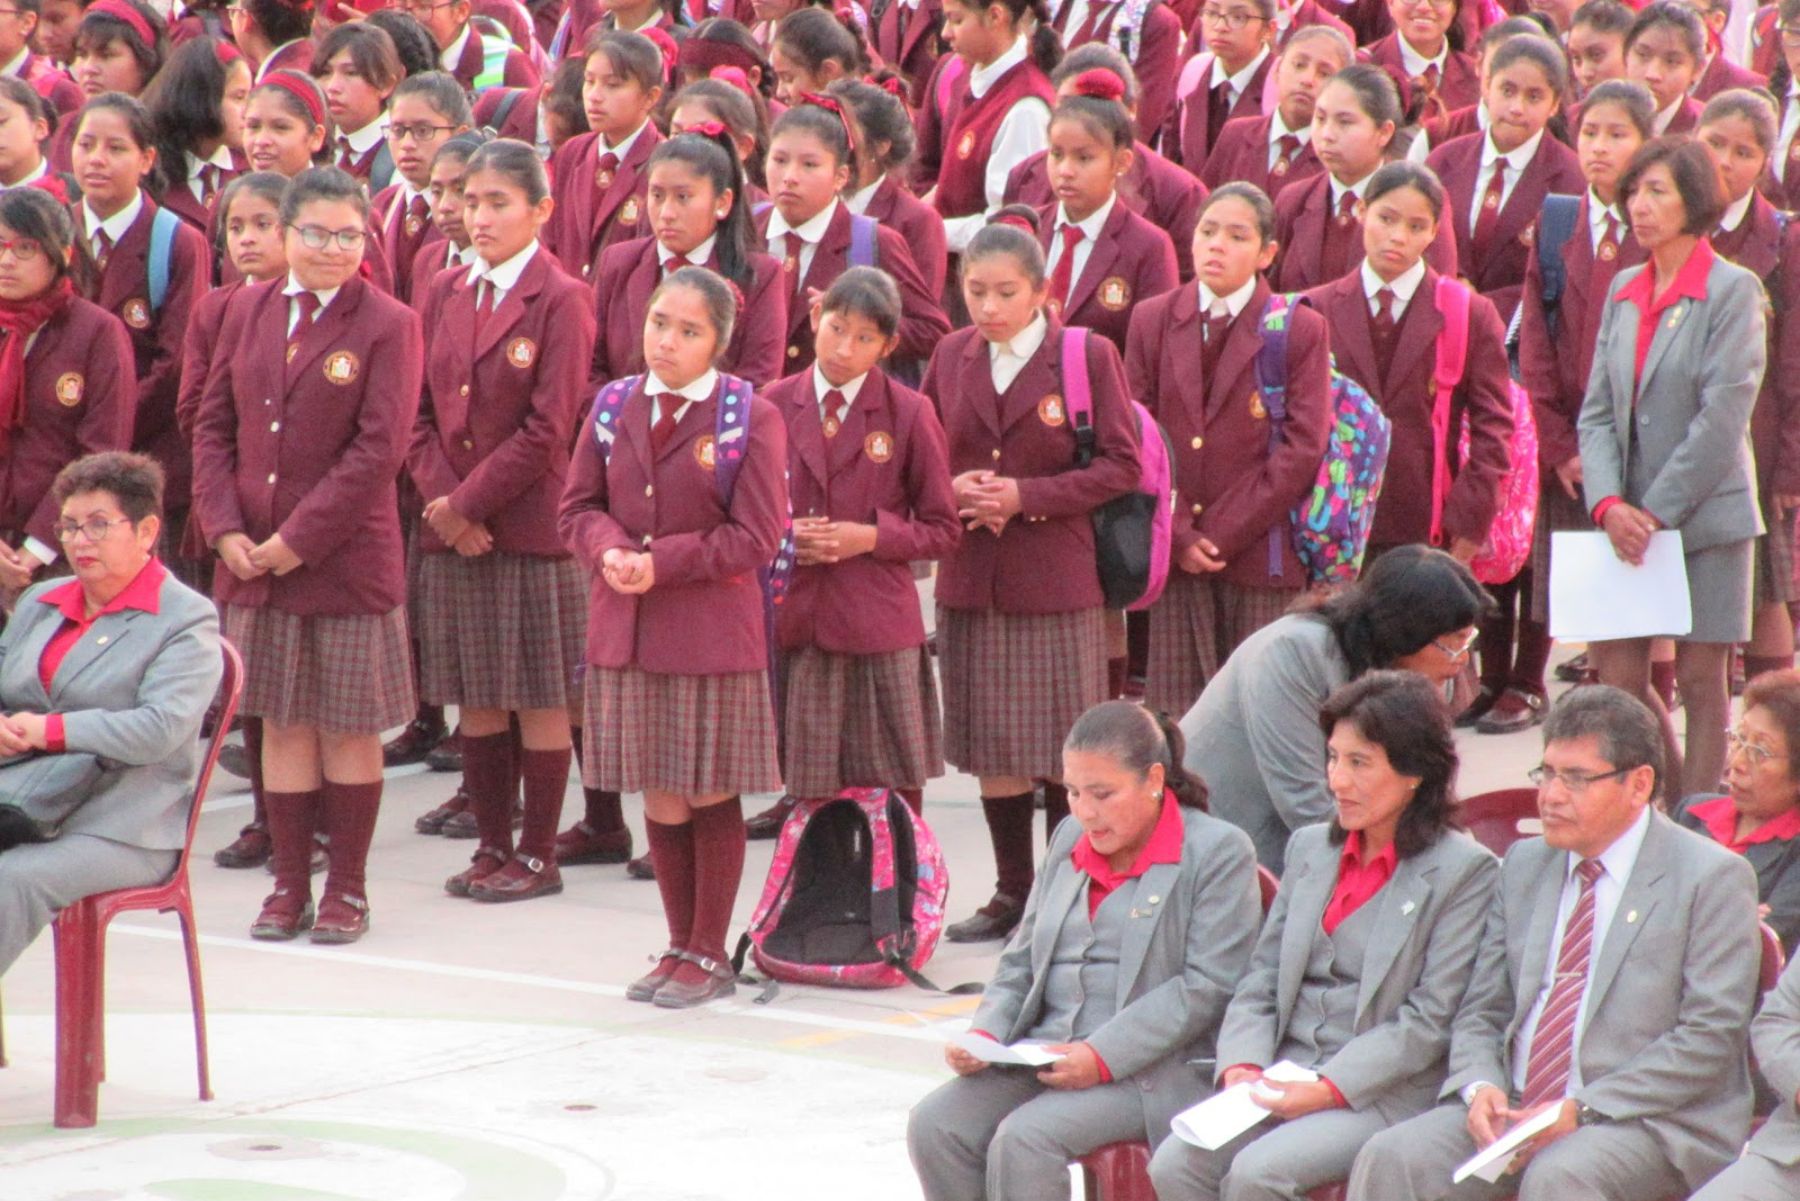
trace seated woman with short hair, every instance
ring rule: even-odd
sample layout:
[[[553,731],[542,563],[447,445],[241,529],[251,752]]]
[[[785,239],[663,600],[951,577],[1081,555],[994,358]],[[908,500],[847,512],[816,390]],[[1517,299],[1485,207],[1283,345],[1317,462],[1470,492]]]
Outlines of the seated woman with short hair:
[[[52,489],[61,514],[53,529],[75,578],[41,581],[22,594],[0,639],[0,973],[10,966],[58,911],[95,892],[161,883],[177,865],[203,753],[198,733],[223,673],[217,613],[209,600],[177,581],[154,555],[161,529],[163,474],[154,461],[142,455],[111,451],[78,460],[61,470]]]

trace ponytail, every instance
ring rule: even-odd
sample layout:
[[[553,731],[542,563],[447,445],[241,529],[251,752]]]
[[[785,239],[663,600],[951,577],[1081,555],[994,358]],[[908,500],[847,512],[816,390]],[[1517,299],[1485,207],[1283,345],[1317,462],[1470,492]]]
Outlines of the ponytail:
[[[1152,766],[1160,764],[1164,768],[1165,786],[1182,806],[1208,811],[1208,791],[1203,781],[1184,767],[1185,739],[1171,718],[1132,701],[1114,700],[1095,705],[1078,718],[1063,744],[1063,750],[1104,755],[1140,776],[1146,776]]]
[[[653,172],[658,162],[678,161],[711,183],[719,195],[729,190],[733,199],[728,213],[718,221],[714,236],[719,273],[746,293],[751,288],[754,273],[750,263],[753,230],[746,180],[732,133],[722,123],[710,122],[671,137],[657,146],[649,159],[648,170]]]

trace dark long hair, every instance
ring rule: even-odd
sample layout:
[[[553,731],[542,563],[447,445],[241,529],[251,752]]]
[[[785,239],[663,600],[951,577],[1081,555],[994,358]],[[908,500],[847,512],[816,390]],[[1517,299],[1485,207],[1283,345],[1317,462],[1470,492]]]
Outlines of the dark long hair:
[[[1448,554],[1418,543],[1390,549],[1367,568],[1358,583],[1316,605],[1313,610],[1331,629],[1347,661],[1352,679],[1389,665],[1446,634],[1469,627],[1494,608],[1494,602],[1466,566]]]
[[[679,134],[660,143],[652,153],[646,170],[647,176],[662,161],[680,162],[712,184],[719,193],[730,190],[733,197],[731,209],[715,228],[715,243],[719,272],[746,293],[753,282],[754,273],[749,260],[753,230],[744,174],[729,129],[715,137],[696,131]]]
[[[1457,804],[1454,787],[1459,764],[1450,715],[1441,694],[1424,676],[1408,671],[1374,671],[1338,689],[1325,701],[1319,724],[1328,738],[1340,724],[1349,724],[1366,740],[1383,748],[1391,767],[1401,775],[1419,777],[1419,784],[1400,816],[1394,846],[1400,859],[1413,856],[1433,846],[1447,830],[1457,827]],[[1347,835],[1334,817],[1329,836],[1333,845],[1341,845]]]
[[[221,138],[225,131],[222,101],[230,66],[220,61],[217,41],[204,37],[192,39],[178,46],[142,94],[141,101],[153,124],[157,161],[151,176],[152,187],[158,194],[186,183],[190,160],[201,142]]]

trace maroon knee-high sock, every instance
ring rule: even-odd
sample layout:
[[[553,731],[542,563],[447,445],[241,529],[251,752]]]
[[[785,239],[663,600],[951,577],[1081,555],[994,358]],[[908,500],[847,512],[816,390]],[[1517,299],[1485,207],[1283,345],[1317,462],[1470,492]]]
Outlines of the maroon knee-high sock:
[[[519,853],[548,861],[553,858],[554,844],[569,775],[571,753],[569,749],[535,750],[527,748],[520,753],[524,785],[524,822],[519,841]]]
[[[266,826],[267,817],[262,758],[263,746],[263,720],[259,717],[243,717],[240,726],[249,774],[249,779],[253,803],[252,823]]]
[[[1032,841],[1033,795],[1028,792],[1019,795],[981,798],[983,814],[989,829],[997,868],[996,891],[1022,903],[1029,894],[1034,878],[1034,849]]]
[[[922,816],[923,788],[902,788],[895,791],[916,816]]]
[[[508,855],[513,848],[511,814],[515,790],[515,757],[514,735],[509,729],[491,735],[471,736],[466,733],[461,737],[464,772],[464,786],[470,798],[481,846],[495,848]]]
[[[734,796],[722,802],[694,810],[690,823],[694,852],[694,914],[689,950],[723,961],[726,957],[729,930],[745,859],[746,839],[740,798]]]
[[[687,950],[693,937],[696,856],[692,824],[669,825],[646,819],[647,838],[665,913],[671,949]]]
[[[626,833],[621,798],[618,792],[587,787],[584,780],[582,789],[584,801],[584,823],[597,834]],[[572,747],[575,760],[578,766],[582,763],[582,730],[578,727],[572,727]]]
[[[1546,624],[1523,616],[1518,623],[1517,646],[1511,678],[1511,687],[1543,697],[1546,691],[1546,668],[1554,644]]]
[[[327,891],[366,899],[366,864],[378,815],[383,789],[382,781],[359,784],[343,784],[326,780],[322,789],[325,826],[329,836],[330,866],[326,884]]]
[[[311,894],[311,860],[314,835],[319,826],[321,790],[303,792],[266,792],[264,799],[267,823],[271,841],[271,868],[277,887],[291,889],[304,896]]]
[[[1058,826],[1070,813],[1067,788],[1062,785],[1046,781],[1042,786],[1044,791],[1046,822],[1046,846],[1051,841]]]

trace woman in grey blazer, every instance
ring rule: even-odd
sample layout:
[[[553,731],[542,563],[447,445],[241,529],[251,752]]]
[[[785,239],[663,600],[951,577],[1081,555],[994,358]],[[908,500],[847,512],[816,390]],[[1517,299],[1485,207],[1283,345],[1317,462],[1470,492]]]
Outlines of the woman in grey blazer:
[[[188,813],[201,763],[199,730],[223,672],[217,615],[212,603],[174,579],[156,557],[163,485],[162,469],[145,456],[112,451],[78,460],[57,475],[53,492],[61,511],[54,531],[75,578],[43,581],[23,593],[0,638],[0,802],[10,834],[0,851],[0,972],[4,972],[58,911],[95,892],[160,883],[174,868],[185,839]]]
[[[1725,760],[1731,649],[1751,635],[1754,538],[1763,532],[1750,436],[1750,420],[1766,366],[1765,293],[1757,276],[1715,255],[1706,235],[1718,225],[1724,202],[1712,159],[1698,143],[1658,138],[1639,150],[1619,184],[1634,236],[1650,255],[1648,263],[1621,271],[1606,303],[1578,428],[1585,502],[1622,560],[1641,564],[1651,533],[1669,528],[1681,533],[1694,624],[1677,644],[1676,674],[1686,713],[1686,763],[1667,723],[1671,770],[1685,794],[1717,791]],[[1602,682],[1625,689],[1667,717],[1650,683],[1650,638],[1594,642],[1589,654]]]
[[[990,1066],[951,1046],[946,1059],[958,1076],[914,1106],[908,1128],[909,1150],[927,1201],[1050,1201],[1071,1196],[1067,1163],[1100,1146],[1122,1140],[1162,1141],[1175,1114],[1206,1088],[1214,1033],[1255,941],[1261,913],[1252,847],[1243,832],[1206,814],[1205,786],[1181,769],[1181,737],[1174,727],[1132,702],[1108,701],[1085,712],[1065,739],[1063,761],[1073,817],[1058,826],[1018,927],[973,1018],[973,1029],[1001,1042],[1046,1042],[1067,1057],[1043,1070]]]
[[[1428,680],[1411,672],[1375,672],[1339,690],[1326,702],[1319,722],[1329,738],[1326,776],[1338,813],[1332,823],[1302,827],[1290,840],[1285,878],[1247,971],[1227,1009],[1217,1043],[1218,1087],[1262,1080],[1262,1071],[1284,1060],[1319,1073],[1317,1083],[1264,1084],[1278,1095],[1259,1101],[1283,1122],[1263,1124],[1214,1152],[1170,1138],[1157,1151],[1150,1170],[1160,1201],[1303,1201],[1311,1189],[1346,1178],[1362,1144],[1387,1127],[1431,1108],[1443,1080],[1451,1024],[1470,979],[1498,870],[1497,859],[1467,835],[1453,829],[1457,759],[1448,709]]]

